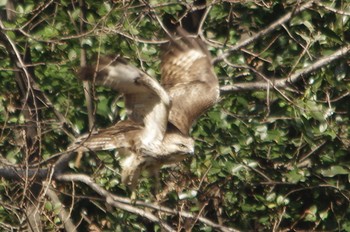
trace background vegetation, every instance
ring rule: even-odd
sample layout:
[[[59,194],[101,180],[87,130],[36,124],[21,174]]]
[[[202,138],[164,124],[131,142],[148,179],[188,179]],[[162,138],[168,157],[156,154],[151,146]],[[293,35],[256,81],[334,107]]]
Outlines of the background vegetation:
[[[220,102],[197,121],[191,134],[196,139],[196,156],[174,167],[162,169],[162,188],[157,200],[151,193],[150,179],[143,178],[138,187],[138,199],[134,203],[127,199],[130,193],[120,182],[120,166],[113,153],[103,152],[84,154],[79,165],[72,159],[68,172],[87,175],[66,176],[59,179],[49,178],[42,181],[30,176],[20,179],[5,177],[0,181],[0,226],[7,231],[21,231],[24,227],[35,230],[33,225],[27,225],[31,214],[27,209],[31,204],[40,214],[40,224],[38,231],[72,231],[72,224],[80,231],[161,231],[182,231],[298,231],[302,230],[335,231],[350,231],[350,182],[350,129],[349,125],[350,109],[350,4],[347,0],[305,1],[290,0],[286,1],[207,1],[206,5],[194,5],[192,1],[134,0],[116,1],[68,0],[56,1],[0,1],[1,12],[0,33],[0,150],[2,167],[49,167],[67,148],[74,138],[92,128],[105,127],[125,117],[122,98],[111,90],[92,86],[91,95],[84,93],[89,84],[79,82],[75,74],[80,65],[93,62],[96,55],[121,54],[138,67],[153,76],[159,77],[159,46],[168,39],[164,29],[167,21],[177,22],[194,10],[202,11],[204,15],[199,27],[199,35],[206,43],[212,55],[215,71],[219,77],[222,96]],[[90,112],[85,106],[86,99],[93,98]]]

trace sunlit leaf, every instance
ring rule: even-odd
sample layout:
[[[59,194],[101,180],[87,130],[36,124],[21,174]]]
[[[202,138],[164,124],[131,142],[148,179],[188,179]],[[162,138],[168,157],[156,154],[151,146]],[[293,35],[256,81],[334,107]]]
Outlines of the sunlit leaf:
[[[331,166],[330,168],[321,170],[320,171],[321,174],[326,177],[333,177],[337,175],[350,174],[350,172],[349,168],[346,168],[342,166],[337,165],[335,166]]]

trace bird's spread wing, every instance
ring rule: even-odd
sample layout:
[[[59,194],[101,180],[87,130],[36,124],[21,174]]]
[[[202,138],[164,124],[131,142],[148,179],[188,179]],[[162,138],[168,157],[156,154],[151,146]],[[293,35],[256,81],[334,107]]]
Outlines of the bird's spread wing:
[[[82,80],[95,80],[97,84],[105,86],[124,94],[128,118],[136,123],[140,123],[144,125],[142,140],[145,145],[155,140],[160,141],[163,139],[167,124],[170,105],[170,99],[168,94],[157,81],[130,64],[119,58],[107,57],[101,57],[97,66],[85,67],[80,70],[79,75]]]
[[[128,149],[133,149],[134,144],[144,127],[128,120],[124,120],[126,121],[121,121],[114,125],[106,128],[97,130],[79,137],[71,144],[68,150],[75,151],[91,151],[108,150],[125,148]]]
[[[204,112],[216,103],[219,97],[219,87],[218,80],[213,70],[213,68],[208,50],[200,39],[191,37],[182,29],[177,29],[181,39],[173,39],[162,49],[161,68],[161,84],[168,93],[172,101],[172,104],[169,115],[169,121],[179,129],[184,134],[188,134],[191,127],[195,120]]]

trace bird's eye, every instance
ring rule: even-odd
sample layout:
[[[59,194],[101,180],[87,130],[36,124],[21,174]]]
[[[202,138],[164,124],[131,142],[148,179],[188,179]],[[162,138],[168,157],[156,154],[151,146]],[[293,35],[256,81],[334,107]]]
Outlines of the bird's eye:
[[[182,144],[180,144],[178,145],[182,148],[186,148],[186,145]]]

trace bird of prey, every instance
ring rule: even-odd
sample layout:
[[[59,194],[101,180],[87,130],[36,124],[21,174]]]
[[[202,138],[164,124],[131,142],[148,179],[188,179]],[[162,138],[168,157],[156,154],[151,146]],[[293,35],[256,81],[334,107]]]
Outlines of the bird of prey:
[[[84,80],[94,80],[96,84],[105,86],[124,94],[128,119],[121,121],[110,127],[81,136],[69,147],[78,151],[92,151],[116,149],[121,157],[122,180],[131,190],[135,189],[140,175],[143,170],[148,171],[158,179],[159,169],[165,164],[173,164],[181,161],[194,152],[194,141],[189,134],[191,126],[198,117],[209,108],[216,103],[219,97],[219,87],[217,78],[213,71],[210,55],[200,38],[193,38],[182,29],[177,29],[179,38],[171,38],[168,44],[162,48],[161,65],[161,84],[135,67],[127,63],[121,58],[101,57],[96,65],[82,68],[79,73],[80,78]]]

